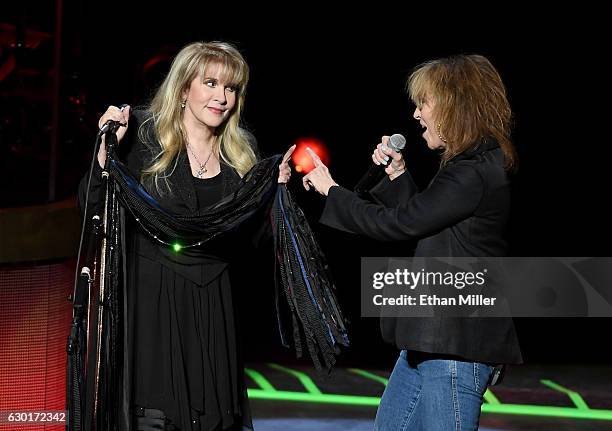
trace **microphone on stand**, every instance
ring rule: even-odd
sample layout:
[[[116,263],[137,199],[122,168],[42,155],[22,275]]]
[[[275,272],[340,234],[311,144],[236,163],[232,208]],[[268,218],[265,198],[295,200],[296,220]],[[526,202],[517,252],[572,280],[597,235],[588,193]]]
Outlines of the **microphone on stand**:
[[[125,124],[114,120],[108,119],[105,124],[100,128],[99,135],[101,135],[105,133],[111,129],[111,131],[116,132],[117,129],[122,126],[125,126]],[[127,104],[123,104],[119,106],[122,112],[123,110],[130,105]]]
[[[124,124],[118,121],[112,120],[107,120],[107,121],[100,129],[99,133],[100,135],[105,133],[111,129],[112,127],[112,131],[116,131],[120,126],[124,125]]]

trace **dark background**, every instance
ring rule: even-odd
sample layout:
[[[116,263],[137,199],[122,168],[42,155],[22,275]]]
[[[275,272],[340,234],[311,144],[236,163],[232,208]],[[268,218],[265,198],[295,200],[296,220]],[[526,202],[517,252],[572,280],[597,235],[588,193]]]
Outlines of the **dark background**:
[[[418,124],[412,119],[413,106],[404,92],[405,80],[412,68],[429,59],[459,53],[477,53],[487,56],[500,71],[515,113],[514,140],[520,156],[520,169],[513,177],[513,211],[508,233],[513,256],[609,256],[608,159],[610,140],[609,121],[605,116],[605,55],[603,15],[589,8],[589,13],[557,10],[537,15],[532,11],[493,11],[484,17],[447,10],[444,18],[435,10],[342,7],[334,13],[324,5],[259,6],[248,10],[237,5],[174,3],[155,6],[146,3],[107,5],[64,1],[62,19],[60,110],[56,201],[74,196],[78,181],[88,167],[98,118],[109,104],[145,104],[169,66],[168,59],[187,43],[197,40],[225,40],[237,45],[252,69],[244,118],[264,154],[282,153],[299,137],[315,137],[327,144],[331,155],[330,169],[338,183],[351,188],[369,166],[371,150],[383,134],[402,133],[409,140],[404,155],[419,186],[426,186],[437,167],[437,156],[425,147]],[[56,4],[22,2],[3,5],[0,67],[12,58],[16,66],[0,82],[1,105],[0,110],[0,208],[48,203],[53,64]],[[310,220],[329,259],[342,302],[350,319],[353,344],[340,361],[388,367],[394,361],[395,349],[382,343],[376,319],[359,318],[359,256],[406,255],[408,244],[384,244],[330,230],[316,223],[324,200],[301,189],[300,177],[295,172],[290,187]],[[610,362],[610,319],[538,319],[516,319],[526,362]],[[279,356],[289,361],[292,354],[279,348],[268,292],[264,292],[246,313],[261,319],[263,329],[248,336],[247,358],[261,360]],[[14,42],[33,30],[48,34],[35,49],[11,44],[10,28],[15,34]],[[150,59],[159,59],[155,66],[144,69]]]

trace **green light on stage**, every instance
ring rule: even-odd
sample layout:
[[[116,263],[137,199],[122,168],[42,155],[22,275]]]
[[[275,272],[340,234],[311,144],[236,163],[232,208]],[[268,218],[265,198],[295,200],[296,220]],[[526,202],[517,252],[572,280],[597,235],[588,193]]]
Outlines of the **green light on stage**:
[[[182,246],[178,243],[174,243],[172,247],[175,252],[180,252],[182,248]]]
[[[260,388],[248,388],[248,397],[252,399],[271,400],[312,403],[337,404],[378,407],[381,398],[374,396],[366,396],[323,393],[306,373],[275,364],[268,364],[269,367],[293,376],[304,386],[305,391],[289,391],[276,389],[260,372],[246,367],[245,372]],[[579,394],[550,380],[540,380],[544,385],[568,395],[576,407],[566,407],[542,405],[514,404],[503,403],[488,388],[484,397],[487,402],[482,405],[481,412],[492,414],[508,414],[519,415],[579,419],[612,421],[612,410],[590,408]],[[367,379],[376,381],[386,386],[388,382],[386,378],[358,369],[350,369],[348,370]]]

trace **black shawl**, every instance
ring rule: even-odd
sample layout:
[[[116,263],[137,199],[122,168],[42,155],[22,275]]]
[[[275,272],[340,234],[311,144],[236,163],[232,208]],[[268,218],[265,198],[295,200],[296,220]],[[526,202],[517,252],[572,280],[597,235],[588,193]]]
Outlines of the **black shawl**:
[[[106,217],[102,221],[106,246],[103,253],[105,264],[100,270],[99,279],[104,281],[104,298],[90,315],[91,322],[74,322],[69,352],[68,379],[68,408],[72,422],[71,429],[129,429],[130,386],[126,339],[125,234],[125,217],[132,217],[152,239],[169,247],[197,256],[199,246],[220,235],[232,231],[265,209],[274,235],[276,295],[275,302],[282,345],[289,346],[284,321],[291,320],[294,347],[298,356],[302,354],[303,341],[316,368],[330,370],[341,345],[348,346],[348,339],[342,315],[334,294],[335,288],[330,278],[325,259],[301,210],[293,201],[286,187],[277,183],[278,171],[281,155],[261,160],[243,177],[239,186],[235,191],[204,212],[191,216],[173,214],[162,208],[120,161],[111,149],[106,195],[104,199]],[[87,324],[97,329],[87,341],[85,336]]]

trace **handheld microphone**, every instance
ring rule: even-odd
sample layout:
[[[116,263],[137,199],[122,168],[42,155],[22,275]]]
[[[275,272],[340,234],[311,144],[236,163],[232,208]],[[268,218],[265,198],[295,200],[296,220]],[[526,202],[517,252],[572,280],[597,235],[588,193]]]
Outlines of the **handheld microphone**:
[[[384,176],[386,165],[382,165],[382,166],[374,164],[368,170],[364,176],[360,180],[354,188],[355,192],[362,194],[367,192]],[[404,136],[400,134],[393,134],[390,138],[388,148],[389,148],[399,153],[405,146],[406,140]]]
[[[385,169],[386,165],[378,166],[380,165],[372,165],[365,174],[359,181],[355,187],[355,192],[362,194],[367,192],[381,180],[385,173]],[[397,133],[389,137],[389,143],[388,147],[398,153],[406,146],[406,138]]]

